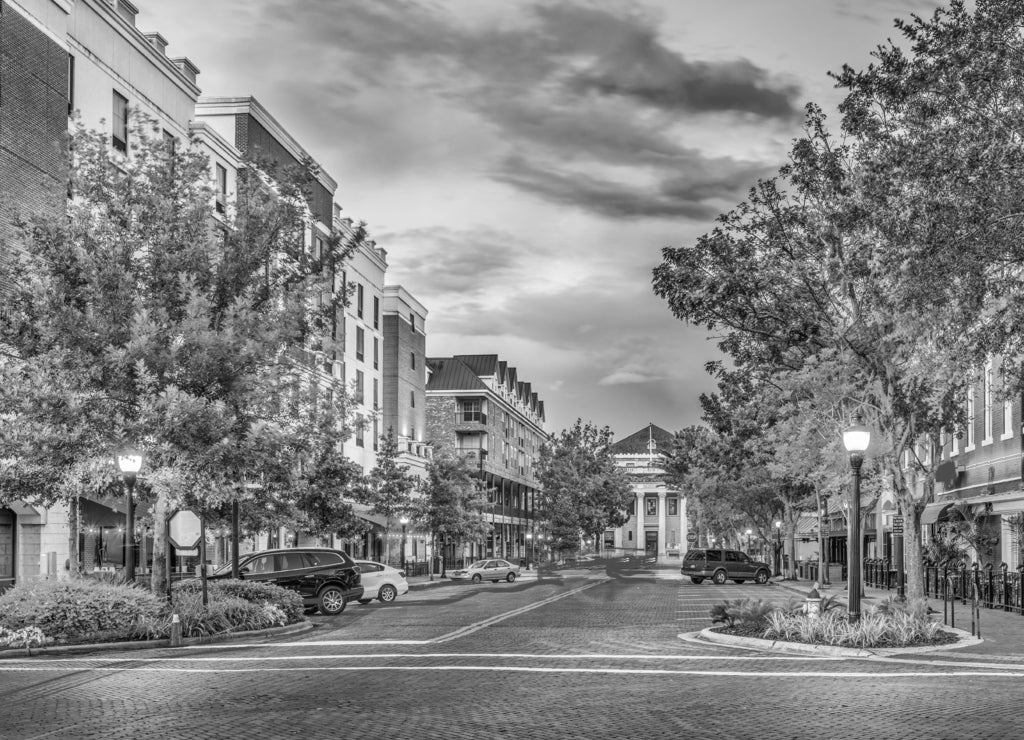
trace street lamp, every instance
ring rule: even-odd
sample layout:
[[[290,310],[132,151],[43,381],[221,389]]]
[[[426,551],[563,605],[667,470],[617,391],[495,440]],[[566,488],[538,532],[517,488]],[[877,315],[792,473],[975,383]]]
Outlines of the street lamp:
[[[781,554],[782,550],[781,533],[782,522],[777,519],[774,523],[775,531],[774,562],[774,576],[781,576]]]
[[[401,522],[401,568],[402,570],[406,569],[406,525],[409,524],[409,517],[403,517],[397,521]]]
[[[529,552],[529,561],[527,569],[530,569],[535,559],[534,556],[534,536],[531,530],[525,534],[526,539],[528,544]]]
[[[126,496],[127,500],[126,525],[125,539],[127,544],[125,559],[125,574],[127,582],[133,582],[135,574],[134,543],[134,505],[133,492],[138,472],[141,468],[143,460],[142,454],[133,448],[126,448],[117,455],[117,464],[122,476],[127,492]]]
[[[751,548],[752,534],[752,529],[748,528],[745,533],[746,535],[746,545],[748,554]]]
[[[848,452],[853,475],[852,497],[849,520],[848,563],[848,613],[850,622],[858,622],[860,614],[861,579],[860,546],[860,477],[864,454],[870,442],[870,431],[862,422],[861,415],[858,413],[854,415],[852,425],[843,431],[843,443]]]

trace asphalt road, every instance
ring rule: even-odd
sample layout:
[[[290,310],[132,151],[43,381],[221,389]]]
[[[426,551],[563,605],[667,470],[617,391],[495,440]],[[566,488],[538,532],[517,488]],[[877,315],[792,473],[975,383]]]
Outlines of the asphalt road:
[[[1024,735],[1024,665],[944,656],[852,660],[754,651],[700,643],[685,636],[709,625],[708,610],[713,603],[743,595],[789,597],[774,587],[694,585],[668,572],[612,579],[602,573],[511,584],[453,584],[413,591],[391,604],[352,605],[336,618],[314,617],[315,630],[278,639],[200,647],[0,660],[0,738],[310,738],[375,737],[425,740],[436,738],[589,738],[723,740],[730,738],[1018,738]]]

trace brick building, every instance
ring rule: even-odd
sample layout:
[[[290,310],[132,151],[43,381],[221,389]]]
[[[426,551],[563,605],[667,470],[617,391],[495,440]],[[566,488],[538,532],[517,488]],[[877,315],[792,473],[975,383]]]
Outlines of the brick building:
[[[646,427],[614,443],[612,447],[612,454],[618,466],[626,471],[631,481],[634,497],[629,510],[630,519],[621,527],[605,531],[601,549],[628,554],[643,554],[656,556],[660,559],[677,558],[685,551],[688,531],[685,496],[680,492],[669,488],[665,482],[662,461],[666,453],[671,450],[673,434],[651,423]]]
[[[544,404],[530,384],[519,380],[517,370],[494,355],[460,355],[447,358],[427,359],[426,414],[427,440],[436,450],[448,449],[470,461],[487,490],[488,504],[485,513],[493,528],[485,543],[469,546],[457,553],[453,542],[446,545],[445,557],[451,562],[460,558],[493,556],[517,559],[528,555],[527,533],[534,531],[539,487],[535,467],[542,443],[546,440]]]

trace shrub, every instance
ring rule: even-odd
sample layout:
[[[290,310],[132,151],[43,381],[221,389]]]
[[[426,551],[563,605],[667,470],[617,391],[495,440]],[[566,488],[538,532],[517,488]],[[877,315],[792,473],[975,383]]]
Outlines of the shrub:
[[[281,587],[276,584],[258,581],[227,579],[208,580],[208,592],[211,601],[215,599],[219,600],[224,597],[235,597],[261,606],[268,604],[275,606],[286,615],[284,624],[302,621],[305,609],[302,597],[295,591]],[[189,579],[175,583],[172,588],[173,593],[201,593],[201,579]]]
[[[20,583],[0,596],[0,625],[10,630],[18,630],[28,627],[37,627],[46,637],[57,640],[83,639],[93,635],[101,635],[108,639],[122,639],[137,631],[139,625],[157,617],[165,602],[144,588],[128,585],[120,585],[85,579],[59,581],[48,580]]]
[[[775,606],[763,600],[757,599],[744,598],[725,602],[711,607],[711,618],[713,623],[726,623],[728,627],[734,627],[737,623],[758,626],[765,622],[768,616],[778,610]]]

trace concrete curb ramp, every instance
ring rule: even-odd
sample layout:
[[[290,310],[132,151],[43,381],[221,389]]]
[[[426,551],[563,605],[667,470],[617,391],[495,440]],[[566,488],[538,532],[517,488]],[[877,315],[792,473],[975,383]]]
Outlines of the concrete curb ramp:
[[[983,642],[982,638],[975,637],[966,631],[954,628],[944,627],[944,631],[952,632],[959,638],[957,643],[917,647],[864,649],[769,640],[721,633],[712,628],[706,628],[695,635],[700,639],[712,643],[760,650],[790,652],[833,657],[866,658],[943,651],[973,646]],[[682,633],[679,638],[685,639]]]

